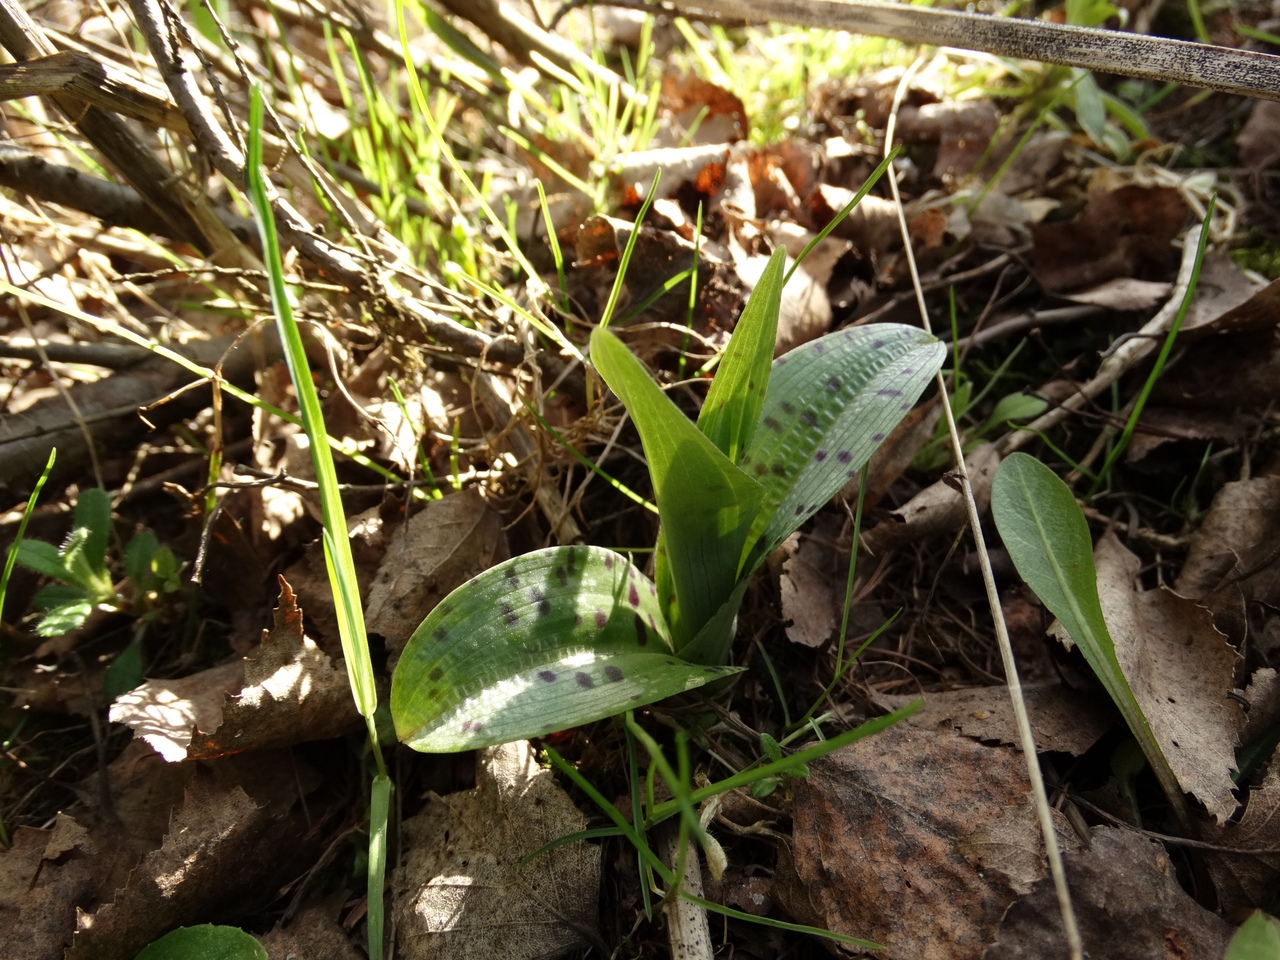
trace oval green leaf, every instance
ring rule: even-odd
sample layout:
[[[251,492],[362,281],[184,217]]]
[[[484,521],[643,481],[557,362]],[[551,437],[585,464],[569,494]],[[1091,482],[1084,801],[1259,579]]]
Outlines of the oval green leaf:
[[[596,720],[691,689],[733,673],[734,669],[696,666],[673,656],[670,636],[652,583],[621,555],[597,547],[571,546],[540,550],[496,565],[453,592],[433,610],[411,637],[393,675],[391,709],[399,740],[422,752],[454,752],[546,734]]]
[[[259,942],[249,934],[235,927],[205,924],[176,929],[150,944],[136,955],[136,960],[267,960],[268,954]]]

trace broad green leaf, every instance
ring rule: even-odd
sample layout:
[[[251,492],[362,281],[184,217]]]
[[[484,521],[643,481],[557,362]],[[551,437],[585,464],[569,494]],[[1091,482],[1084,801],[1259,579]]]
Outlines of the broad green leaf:
[[[53,637],[62,636],[83,626],[95,606],[88,600],[72,602],[51,607],[46,611],[36,627],[36,634],[42,637]]]
[[[1002,462],[993,481],[991,508],[998,531],[1021,577],[1067,631],[1121,713],[1176,811],[1185,814],[1185,797],[1121,669],[1100,605],[1092,542],[1084,516],[1069,488],[1047,467],[1027,454],[1013,453]]]
[[[73,582],[73,574],[67,569],[60,551],[52,544],[43,541],[23,539],[18,545],[16,561],[23,566],[40,574],[69,583]]]
[[[729,460],[737,463],[749,445],[757,425],[767,389],[776,340],[786,254],[781,248],[774,252],[742,312],[722,358],[698,420],[697,426]]]
[[[1280,957],[1280,924],[1273,918],[1259,910],[1253,913],[1240,927],[1233,936],[1226,949],[1224,960],[1275,960]]]
[[[749,554],[742,558],[747,569],[752,569],[859,472],[874,451],[914,404],[945,359],[945,345],[918,328],[895,324],[877,324],[840,330],[797,348],[774,362],[759,428],[741,463],[744,471],[764,486],[764,499],[749,538]]]
[[[756,519],[763,492],[760,486],[744,474],[674,405],[625,345],[608,331],[597,328],[591,336],[591,358],[607,382],[626,406],[639,432],[653,482],[675,599],[675,611],[667,610],[678,649],[717,613],[736,585],[740,559],[751,523]]]
[[[625,557],[597,547],[573,546],[542,550],[501,563],[460,587],[437,606],[410,638],[392,679],[391,707],[398,738],[423,752],[453,752],[545,734],[607,717],[696,687],[736,671],[732,669],[697,666],[680,661],[671,653],[671,639],[653,586]]]
[[[980,433],[985,434],[991,431],[1004,428],[1007,422],[1015,420],[1026,420],[1041,415],[1048,407],[1048,403],[1041,397],[1019,392],[1007,395],[998,402]]]
[[[206,924],[197,926],[178,928],[150,944],[137,954],[135,960],[267,960],[268,955],[264,947],[251,935],[235,927]]]
[[[736,619],[751,578],[744,575],[721,606],[690,641],[675,651],[684,659],[691,662],[715,665],[726,662],[735,635]]]
[[[152,530],[143,530],[131,539],[124,552],[124,565],[126,574],[135,587],[145,588],[150,578],[152,559],[160,549],[158,539]]]
[[[101,488],[91,487],[81,492],[73,514],[73,527],[62,550],[65,565],[74,577],[74,582],[97,594],[104,595],[112,589],[106,571],[106,552],[111,526],[111,505],[109,496]]]

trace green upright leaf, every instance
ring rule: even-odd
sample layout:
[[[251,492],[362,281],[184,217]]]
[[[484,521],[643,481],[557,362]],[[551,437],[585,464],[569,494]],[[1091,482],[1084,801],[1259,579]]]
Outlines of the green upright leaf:
[[[729,460],[737,463],[751,442],[765,398],[775,346],[786,256],[784,250],[778,249],[773,254],[745,306],[722,358],[698,420],[698,427]]]
[[[744,474],[676,407],[627,348],[614,335],[598,328],[591,336],[591,357],[606,381],[623,402],[638,428],[652,477],[675,596],[675,611],[671,626],[678,650],[716,614],[737,584],[739,561],[752,522],[756,519],[763,494],[761,487]]]
[[[1223,960],[1277,960],[1280,956],[1280,923],[1258,909],[1241,925],[1229,942]]]
[[[1185,816],[1185,797],[1123,673],[1100,605],[1091,539],[1085,518],[1069,488],[1048,468],[1029,455],[1014,452],[1001,463],[993,483],[991,509],[998,531],[1021,577],[1068,632],[1124,718],[1176,811]]]
[[[73,582],[99,593],[110,592],[110,583],[106,570],[106,553],[111,527],[111,504],[109,496],[101,488],[91,487],[81,492],[73,514],[73,526],[62,551],[65,565],[75,578]]]
[[[391,710],[399,739],[423,752],[452,752],[531,737],[590,722],[688,690],[736,671],[729,668],[697,667],[674,658],[654,587],[625,557],[599,547],[572,546],[542,550],[501,563],[460,587],[437,606],[410,638],[392,679]]]
[[[764,486],[764,499],[749,539],[750,554],[743,557],[744,565],[751,570],[860,471],[873,452],[915,403],[945,359],[945,346],[922,329],[896,324],[877,324],[840,330],[797,348],[775,361],[757,432],[741,463],[744,471]]]

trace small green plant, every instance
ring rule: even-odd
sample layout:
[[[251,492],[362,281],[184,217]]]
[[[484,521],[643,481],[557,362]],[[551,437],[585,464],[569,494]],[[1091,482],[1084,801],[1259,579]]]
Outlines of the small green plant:
[[[266,960],[268,954],[259,941],[249,934],[235,927],[205,924],[191,927],[179,927],[154,941],[137,954],[135,960]]]
[[[915,402],[944,361],[944,344],[916,328],[887,323],[837,331],[772,361],[786,257],[777,252],[746,305],[695,425],[682,413],[619,339],[602,326],[591,334],[591,361],[636,423],[649,467],[661,523],[652,581],[619,553],[597,547],[565,546],[540,550],[499,564],[465,584],[439,604],[413,634],[395,671],[390,698],[398,738],[425,752],[459,751],[559,730],[624,712],[736,672],[726,665],[746,584],[771,552],[850,480]]]
[[[81,493],[74,510],[72,528],[60,547],[40,540],[23,540],[18,547],[15,560],[25,567],[60,582],[41,588],[33,600],[43,612],[35,632],[44,637],[58,636],[82,627],[93,610],[99,607],[131,613],[145,621],[157,614],[162,598],[181,589],[180,574],[183,566],[169,549],[160,545],[154,533],[146,529],[134,537],[123,550],[127,589],[118,590],[106,563],[111,530],[111,502],[104,490],[90,487]]]

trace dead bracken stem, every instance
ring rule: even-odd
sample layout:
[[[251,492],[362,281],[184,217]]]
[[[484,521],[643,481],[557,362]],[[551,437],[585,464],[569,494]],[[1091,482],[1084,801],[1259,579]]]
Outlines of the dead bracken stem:
[[[1068,887],[1064,868],[1015,661],[1001,606],[957,427],[943,375],[940,370],[936,378],[968,521],[973,537],[1006,677],[1007,685],[1015,716],[1021,748],[1025,759],[1047,858],[1053,879],[1072,960],[1083,960],[1082,942]],[[931,333],[931,325],[913,252],[909,230],[895,176],[891,169],[887,178],[897,212],[908,265],[923,327]],[[886,126],[885,145],[886,156],[892,150],[898,112],[912,79],[928,59],[923,54],[912,63],[899,82]]]

